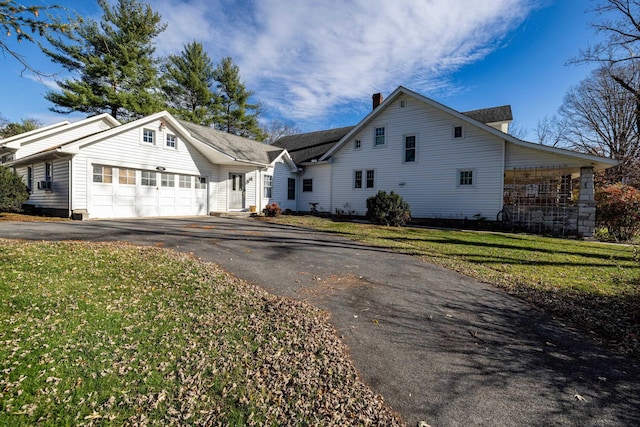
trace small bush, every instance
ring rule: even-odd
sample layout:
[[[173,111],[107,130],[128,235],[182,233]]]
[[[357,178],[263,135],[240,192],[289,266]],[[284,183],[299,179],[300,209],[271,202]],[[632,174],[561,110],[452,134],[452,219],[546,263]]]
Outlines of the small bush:
[[[597,205],[596,218],[597,225],[607,229],[607,234],[616,240],[624,241],[629,240],[640,231],[640,190],[630,186],[618,183],[604,187],[596,192],[596,201]]]
[[[402,226],[411,220],[410,205],[404,201],[400,195],[392,191],[388,194],[384,191],[379,191],[376,195],[368,198],[366,202],[367,206],[367,211],[366,216],[372,223],[380,225]]]
[[[264,215],[268,217],[278,217],[282,212],[282,210],[276,202],[272,202],[274,203],[267,204],[263,210]]]
[[[23,203],[27,201],[29,197],[29,194],[26,186],[21,179],[22,178],[6,167],[0,166],[0,212],[20,212]]]

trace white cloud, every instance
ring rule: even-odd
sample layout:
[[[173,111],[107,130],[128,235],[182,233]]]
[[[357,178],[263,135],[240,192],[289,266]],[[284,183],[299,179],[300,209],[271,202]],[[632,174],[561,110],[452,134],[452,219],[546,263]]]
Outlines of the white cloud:
[[[325,116],[330,112],[356,100],[369,100],[372,93],[379,91],[388,93],[401,84],[425,93],[447,84],[446,77],[450,72],[480,59],[497,47],[504,36],[522,22],[536,5],[528,0],[494,0],[481,2],[476,0],[322,0],[249,0],[242,2],[231,0],[155,0],[153,6],[169,24],[168,30],[158,38],[158,51],[163,54],[180,52],[183,44],[192,40],[202,41],[214,62],[227,55],[232,56],[240,68],[243,80],[269,108],[291,119],[304,120]]]

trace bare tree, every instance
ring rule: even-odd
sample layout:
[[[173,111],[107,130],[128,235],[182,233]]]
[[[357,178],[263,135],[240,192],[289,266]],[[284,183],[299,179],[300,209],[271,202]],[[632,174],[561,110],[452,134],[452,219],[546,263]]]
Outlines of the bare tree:
[[[570,145],[567,142],[565,135],[566,121],[560,119],[556,116],[544,116],[543,118],[538,120],[537,125],[534,131],[538,142],[543,145],[555,147]]]
[[[293,124],[284,122],[283,120],[273,119],[270,124],[263,129],[265,134],[267,135],[266,139],[263,141],[267,144],[272,144],[282,137],[296,134],[301,133],[301,130]]]
[[[605,177],[606,181],[611,182],[625,181],[637,185],[640,162],[640,145],[637,125],[638,119],[637,99],[635,95],[621,86],[611,74],[613,72],[630,85],[638,87],[640,79],[633,67],[615,66],[611,68],[604,67],[595,71],[579,84],[568,91],[559,112],[559,123],[550,122],[553,138],[560,144],[579,151],[619,160],[622,164],[608,170]]]

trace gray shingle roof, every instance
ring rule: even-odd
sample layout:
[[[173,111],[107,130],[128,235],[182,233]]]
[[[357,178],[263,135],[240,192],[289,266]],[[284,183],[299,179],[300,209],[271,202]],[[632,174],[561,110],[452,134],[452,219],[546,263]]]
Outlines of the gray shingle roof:
[[[474,110],[461,113],[473,119],[485,124],[499,122],[508,121],[513,120],[512,111],[510,105],[505,105],[496,107]]]
[[[296,163],[308,162],[319,158],[328,151],[355,126],[348,126],[339,128],[300,134],[285,136],[276,141],[272,145],[286,149]]]
[[[272,163],[284,150],[281,148],[272,146],[242,137],[204,126],[195,124],[185,121],[179,120],[180,124],[195,138],[204,143],[235,159],[247,161],[267,165]]]

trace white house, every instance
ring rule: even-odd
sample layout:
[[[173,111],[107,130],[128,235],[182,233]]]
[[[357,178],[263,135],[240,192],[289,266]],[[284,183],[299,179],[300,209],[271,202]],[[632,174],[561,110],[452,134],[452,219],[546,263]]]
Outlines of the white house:
[[[123,125],[106,113],[74,123],[63,122],[0,141],[0,154],[3,164],[14,169],[23,177],[31,193],[25,207],[45,213],[68,217],[95,218],[205,215],[210,213],[257,210],[274,200],[284,208],[296,209],[295,199],[296,167],[286,150],[187,122],[179,121],[167,112],[160,112]],[[293,194],[288,186],[290,182],[293,186]]]
[[[593,172],[616,165],[618,161],[523,141],[508,134],[508,126],[512,119],[510,107],[506,106],[462,113],[400,86],[385,100],[378,94],[374,95],[373,110],[355,126],[286,137],[273,144],[287,149],[303,172],[300,176],[301,191],[298,203],[301,210],[309,210],[308,206],[313,205],[319,210],[333,213],[339,211],[364,215],[366,211],[366,199],[381,190],[397,192],[410,204],[413,218],[471,219],[484,218],[489,220],[504,219],[533,228],[558,230],[562,232],[591,235],[595,219],[595,206],[593,194]]]

